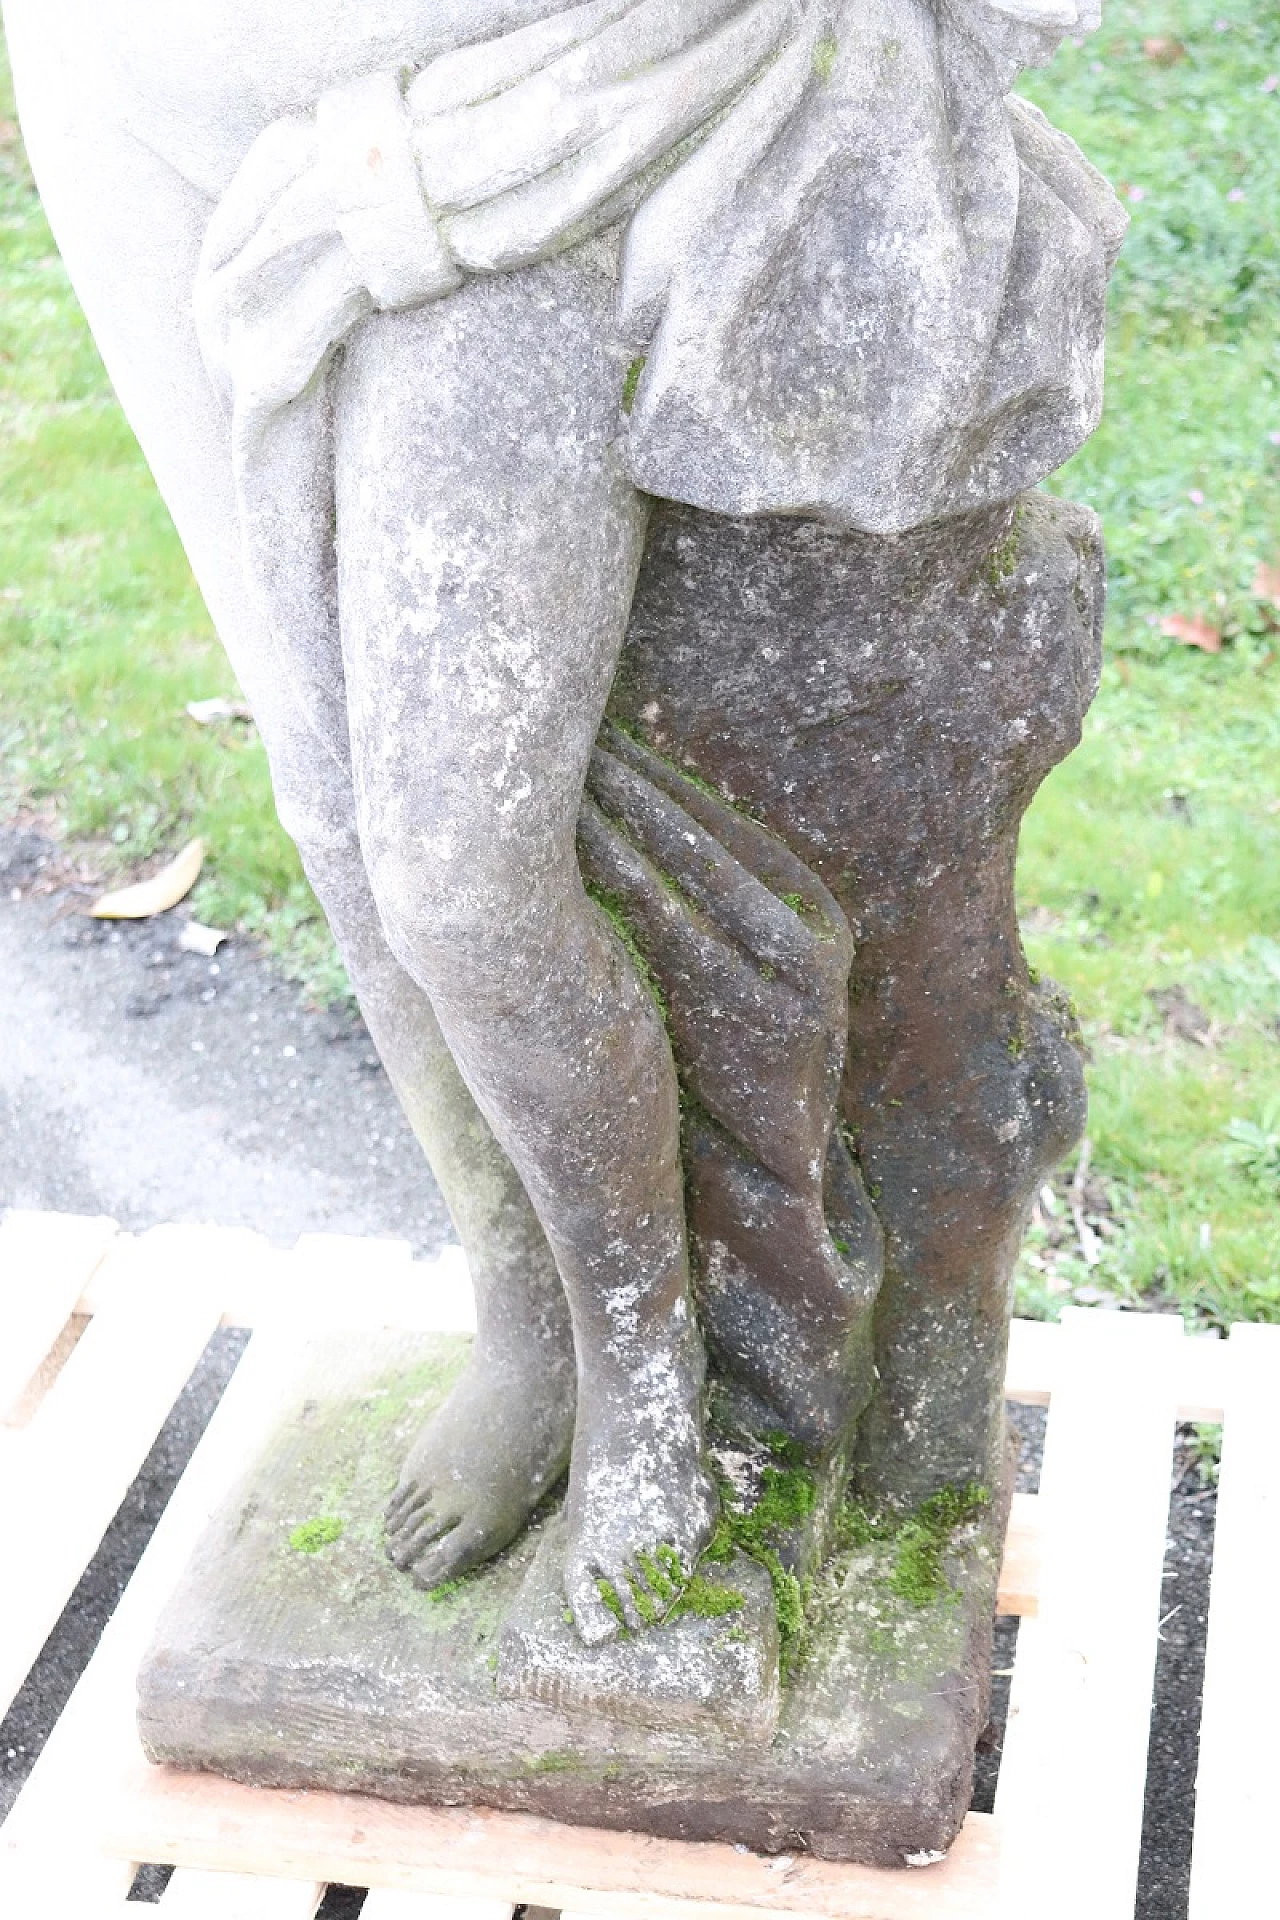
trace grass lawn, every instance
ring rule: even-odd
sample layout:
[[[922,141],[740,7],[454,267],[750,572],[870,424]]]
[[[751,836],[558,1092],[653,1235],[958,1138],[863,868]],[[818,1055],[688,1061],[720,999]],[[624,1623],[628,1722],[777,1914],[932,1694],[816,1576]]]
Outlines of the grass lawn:
[[[1280,1318],[1280,632],[1280,408],[1280,11],[1268,0],[1135,0],[1105,6],[1101,32],[1025,82],[1025,91],[1106,170],[1125,197],[1133,222],[1113,287],[1107,411],[1101,430],[1052,484],[1102,514],[1111,565],[1107,668],[1081,750],[1049,779],[1026,823],[1019,871],[1029,956],[1073,992],[1090,1045],[1092,1173],[1083,1207],[1101,1227],[1100,1261],[1087,1273],[1061,1194],[1056,1217],[1042,1208],[1021,1267],[1023,1309],[1048,1310],[1075,1285],[1122,1297],[1154,1292],[1214,1318]],[[1168,616],[1196,619],[1225,636],[1221,652],[1209,655],[1160,632]]]
[[[1280,1319],[1280,460],[1280,16],[1270,0],[1112,0],[1101,31],[1024,87],[1122,188],[1134,223],[1114,285],[1108,412],[1098,436],[1052,484],[1102,513],[1113,567],[1107,667],[1083,748],[1049,780],[1027,823],[1020,872],[1029,952],[1074,994],[1092,1050],[1089,1168],[1068,1173],[1038,1208],[1019,1275],[1023,1311],[1051,1312],[1070,1297],[1173,1300],[1201,1317]],[[294,854],[275,821],[264,758],[253,732],[233,723],[202,730],[184,716],[188,700],[236,692],[168,519],[109,389],[41,215],[15,130],[6,70],[0,78],[0,817],[25,808],[49,816],[105,870],[124,869],[196,831],[210,849],[195,905],[204,918],[252,930],[320,994],[341,978]],[[1221,649],[1206,653],[1161,630],[1178,617]]]
[[[31,808],[88,851],[96,868],[113,876],[197,833],[206,841],[208,860],[193,903],[203,919],[253,931],[320,993],[341,992],[345,981],[294,850],[276,821],[265,756],[254,731],[235,723],[200,728],[184,714],[188,701],[238,692],[169,518],[111,389],[43,219],[17,129],[8,63],[0,36],[0,819]]]

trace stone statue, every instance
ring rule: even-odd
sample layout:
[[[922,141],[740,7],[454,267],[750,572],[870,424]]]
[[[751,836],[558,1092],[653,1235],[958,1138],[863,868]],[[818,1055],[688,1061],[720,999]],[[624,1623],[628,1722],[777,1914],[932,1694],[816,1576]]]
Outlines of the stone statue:
[[[802,1463],[817,1491],[791,1563],[808,1577],[825,1562],[843,1489],[890,1511],[1005,1478],[1001,1390],[1010,1267],[1032,1192],[1081,1126],[1083,1093],[1067,1015],[1026,973],[1012,910],[1017,824],[1040,778],[1073,743],[1096,676],[1102,556],[1090,515],[1027,491],[1080,446],[1100,413],[1104,288],[1125,221],[1107,184],[1010,84],[1096,17],[1073,0],[256,0],[4,0],[27,137],[53,227],[117,388],[162,488],[269,749],[279,809],[332,926],[374,1040],[450,1206],[476,1282],[479,1333],[463,1373],[399,1460],[385,1546],[402,1575],[435,1589],[511,1548],[568,1467],[554,1593],[573,1622],[555,1686],[679,1608],[752,1447]],[[901,1858],[899,1841],[832,1816],[813,1829],[828,1851]],[[492,1791],[491,1800],[653,1824],[626,1807]],[[630,1688],[659,1698],[652,1662]]]

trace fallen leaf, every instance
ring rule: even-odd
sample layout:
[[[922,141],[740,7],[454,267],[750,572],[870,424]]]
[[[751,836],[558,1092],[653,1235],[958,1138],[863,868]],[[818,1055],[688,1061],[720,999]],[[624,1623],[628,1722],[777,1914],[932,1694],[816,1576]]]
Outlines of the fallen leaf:
[[[223,697],[214,697],[208,699],[189,702],[185,709],[187,716],[200,725],[208,725],[220,720],[249,721],[252,717],[250,708],[244,703],[229,700]]]
[[[1252,594],[1257,600],[1267,602],[1280,609],[1280,562],[1268,563],[1264,562],[1259,564],[1252,583]]]
[[[1161,35],[1145,38],[1142,43],[1142,51],[1147,59],[1158,65],[1166,66],[1175,64],[1186,56],[1186,47],[1174,37]]]
[[[1162,1018],[1165,1033],[1169,1036],[1209,1047],[1214,1045],[1211,1019],[1202,1008],[1192,999],[1183,986],[1176,984],[1171,987],[1146,991],[1146,995]]]
[[[101,896],[90,909],[92,916],[107,919],[143,919],[166,911],[182,900],[191,891],[201,870],[204,854],[203,842],[195,838],[170,863],[146,880]]]
[[[1160,620],[1160,631],[1166,636],[1210,654],[1221,652],[1223,642],[1221,632],[1199,616],[1172,615]]]
[[[177,942],[179,950],[212,958],[221,946],[230,936],[227,931],[214,928],[193,920],[184,925]]]

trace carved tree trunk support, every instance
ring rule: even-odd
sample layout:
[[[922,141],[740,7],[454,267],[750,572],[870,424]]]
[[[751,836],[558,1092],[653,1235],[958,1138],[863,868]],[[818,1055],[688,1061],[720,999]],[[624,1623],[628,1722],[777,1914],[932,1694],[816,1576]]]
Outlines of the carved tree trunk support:
[[[716,519],[667,502],[657,505],[611,713],[615,720],[773,830],[834,894],[854,932],[849,1051],[841,1101],[844,1122],[886,1235],[885,1274],[876,1312],[878,1390],[860,1430],[859,1473],[866,1495],[912,1505],[947,1483],[998,1483],[1003,1455],[1003,1387],[1012,1265],[1033,1192],[1083,1128],[1085,1088],[1071,1016],[1052,988],[1032,983],[1016,929],[1014,873],[1019,822],[1042,779],[1076,745],[1099,672],[1105,567],[1096,517],[1084,508],[1032,493],[1015,504],[891,539],[849,534],[809,521]]]

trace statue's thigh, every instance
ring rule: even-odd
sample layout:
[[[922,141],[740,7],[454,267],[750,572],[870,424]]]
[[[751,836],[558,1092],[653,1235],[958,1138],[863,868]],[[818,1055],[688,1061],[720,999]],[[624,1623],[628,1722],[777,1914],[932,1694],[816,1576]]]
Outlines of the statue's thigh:
[[[544,267],[471,284],[443,302],[407,313],[373,316],[349,343],[336,387],[335,448],[340,610],[353,754],[367,854],[389,833],[450,845],[455,859],[493,864],[509,853],[527,873],[540,848],[553,862],[571,849],[586,768],[622,645],[648,512],[626,473],[621,439],[626,353],[611,336],[613,288],[608,280],[555,261]]]

